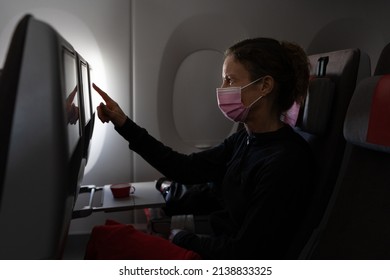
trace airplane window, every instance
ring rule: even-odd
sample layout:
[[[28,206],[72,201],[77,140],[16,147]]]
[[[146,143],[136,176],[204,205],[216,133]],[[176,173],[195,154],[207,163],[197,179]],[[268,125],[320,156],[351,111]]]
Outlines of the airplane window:
[[[173,102],[173,110],[175,126],[179,135],[185,143],[198,148],[208,148],[218,143],[226,137],[232,131],[233,123],[228,120],[223,116],[218,108],[216,98],[216,88],[220,86],[221,82],[221,66],[223,62],[223,54],[215,50],[202,50],[191,54],[182,62],[177,72],[174,85]]]

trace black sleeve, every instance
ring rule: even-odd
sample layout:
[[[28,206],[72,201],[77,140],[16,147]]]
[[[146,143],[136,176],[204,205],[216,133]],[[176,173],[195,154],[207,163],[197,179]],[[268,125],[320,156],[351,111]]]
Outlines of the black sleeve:
[[[169,179],[188,184],[194,184],[220,180],[224,174],[225,168],[226,157],[228,153],[225,143],[209,150],[187,155],[177,152],[162,143],[150,135],[147,131],[136,124],[128,118],[125,124],[121,127],[116,127],[117,132],[125,138],[129,143],[129,148],[137,153],[156,169]]]

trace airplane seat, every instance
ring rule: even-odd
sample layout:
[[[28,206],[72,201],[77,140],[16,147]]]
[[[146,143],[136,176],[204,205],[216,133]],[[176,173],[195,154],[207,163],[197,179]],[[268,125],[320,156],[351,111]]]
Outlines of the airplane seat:
[[[309,255],[310,259],[389,259],[390,255],[390,225],[389,220],[390,208],[389,204],[390,198],[390,178],[388,174],[390,167],[390,73],[366,78],[359,83],[350,104],[344,123],[344,134],[347,144],[339,176],[331,199],[328,208],[320,225],[320,232],[316,245],[312,247]],[[384,64],[380,61],[380,68],[377,73],[382,71]]]
[[[345,141],[343,137],[343,123],[348,106],[356,85],[360,78],[370,76],[370,61],[368,55],[358,49],[347,49],[330,52],[309,55],[311,70],[311,77],[309,83],[308,94],[293,123],[295,129],[310,145],[312,149],[316,166],[316,170],[313,176],[315,180],[311,196],[311,201],[304,221],[288,254],[289,259],[302,258],[302,250],[314,233],[321,219],[333,190],[339,171],[345,146]]]
[[[26,35],[28,23],[28,17],[25,17],[20,23],[17,30],[12,38],[7,56],[2,70],[0,70],[0,132],[1,130],[0,139],[0,207],[1,204],[5,172],[8,154],[8,150],[11,132],[12,122],[15,103],[17,94],[16,93],[18,85],[18,77],[17,73],[21,72],[22,55],[25,37]]]
[[[71,219],[78,186],[84,172],[83,147],[84,141],[81,124],[84,109],[80,105],[72,107],[68,105],[80,104],[80,94],[75,95],[78,75],[75,49],[48,24],[35,18],[31,15],[25,15],[18,23],[12,35],[0,81],[0,245],[0,259],[61,259]],[[68,107],[78,110],[69,113]],[[72,91],[74,100],[68,97]],[[71,90],[65,90],[68,83]]]

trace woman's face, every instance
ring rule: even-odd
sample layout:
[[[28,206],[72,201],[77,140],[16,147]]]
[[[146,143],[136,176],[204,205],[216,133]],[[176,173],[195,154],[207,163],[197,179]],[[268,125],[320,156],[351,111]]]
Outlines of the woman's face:
[[[231,55],[230,55],[225,58],[223,65],[222,74],[223,83],[222,83],[221,87],[242,87],[252,82],[250,74],[246,69],[243,64],[242,64]],[[242,90],[241,100],[244,105],[248,106],[261,95],[256,84],[254,84]]]

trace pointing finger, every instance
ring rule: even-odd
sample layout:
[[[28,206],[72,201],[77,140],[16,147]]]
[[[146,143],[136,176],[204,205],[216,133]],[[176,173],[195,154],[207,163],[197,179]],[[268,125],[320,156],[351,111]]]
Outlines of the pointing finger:
[[[67,100],[71,103],[73,102],[75,95],[76,97],[77,89],[77,85],[69,95]]]
[[[101,89],[95,84],[93,82],[93,88],[96,90],[106,103],[111,102],[113,101],[106,92],[105,92]]]

